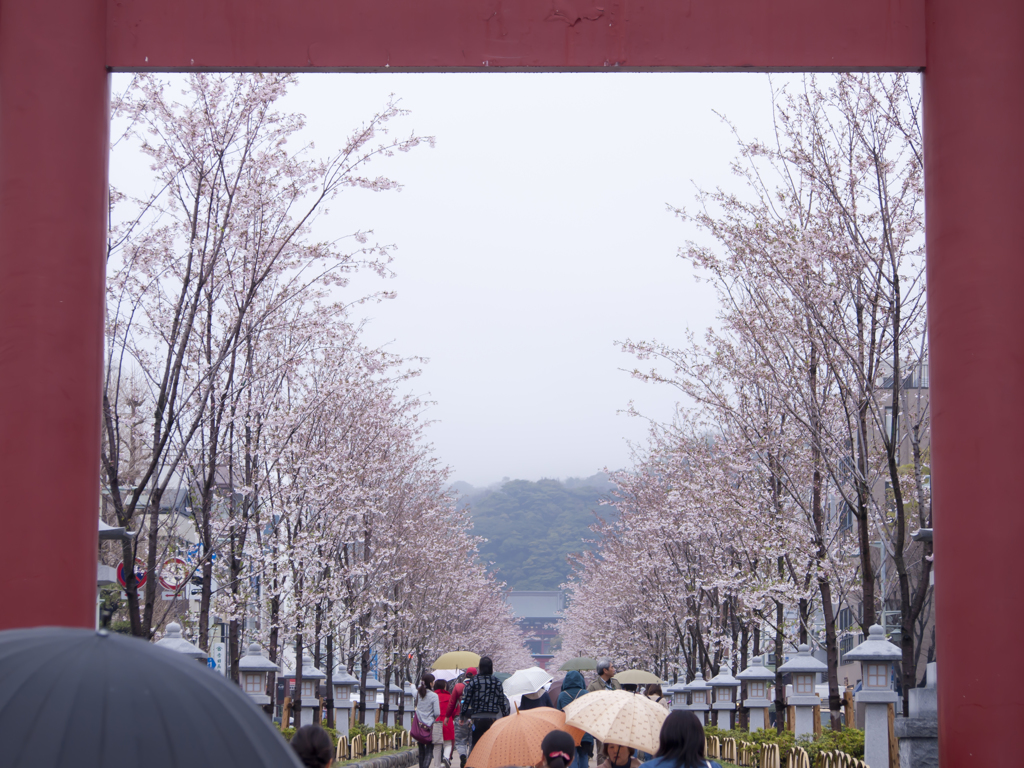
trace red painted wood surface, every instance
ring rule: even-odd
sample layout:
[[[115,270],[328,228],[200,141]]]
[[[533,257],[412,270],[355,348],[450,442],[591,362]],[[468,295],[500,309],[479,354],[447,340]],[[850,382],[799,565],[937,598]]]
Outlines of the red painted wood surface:
[[[614,68],[653,69],[921,69],[925,64],[924,0],[650,0],[646,2],[598,0],[259,0],[110,0],[107,62],[113,69],[282,69],[432,69],[529,68],[574,70]]]
[[[1024,718],[1024,701],[1013,685],[992,680],[992,666],[977,659],[1017,659],[1024,630],[1024,613],[1021,609],[1021,543],[1024,539],[1019,483],[1024,459],[1024,99],[1024,4],[1016,0],[930,0],[928,22],[929,59],[925,80],[926,196],[934,498],[935,591],[942,766],[1012,764],[1010,738]]]
[[[938,637],[942,762],[946,765],[1003,765],[1024,706],[1011,681],[993,679],[989,659],[1013,659],[1024,629],[1016,595],[1024,527],[1015,480],[1024,461],[1024,181],[1024,4],[1016,0],[826,0],[673,0],[617,3],[543,0],[0,0],[0,481],[5,552],[0,571],[7,594],[0,627],[52,624],[88,626],[93,617],[102,331],[107,85],[103,64],[116,69],[287,69],[418,70],[499,69],[583,70],[624,69],[927,69],[925,113]]]
[[[92,626],[95,620],[99,475],[99,432],[103,334],[107,192],[108,78],[104,65],[104,0],[5,0],[0,8],[0,415],[0,533],[3,543],[0,578],[4,593],[0,615],[0,628],[39,625]]]

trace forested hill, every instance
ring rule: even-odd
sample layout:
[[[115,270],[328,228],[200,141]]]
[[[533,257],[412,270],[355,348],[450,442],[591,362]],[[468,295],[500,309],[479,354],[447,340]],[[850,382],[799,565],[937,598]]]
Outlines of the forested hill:
[[[570,570],[567,555],[584,550],[584,540],[595,536],[588,528],[596,521],[594,512],[606,519],[614,518],[614,508],[600,505],[600,501],[613,487],[603,473],[584,479],[571,478],[565,481],[543,479],[538,482],[520,480],[504,481],[498,488],[479,489],[464,483],[456,483],[454,488],[470,506],[476,534],[487,539],[480,549],[484,560],[494,562],[498,577],[516,590],[557,590],[566,579]]]

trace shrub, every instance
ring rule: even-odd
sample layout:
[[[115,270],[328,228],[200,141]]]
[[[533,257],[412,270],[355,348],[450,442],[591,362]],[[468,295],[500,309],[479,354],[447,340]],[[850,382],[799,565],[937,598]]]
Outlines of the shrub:
[[[355,722],[349,727],[348,736],[351,739],[357,736],[365,736],[376,729],[363,723]]]
[[[704,729],[707,735],[716,736],[720,739],[732,738],[736,740],[738,747],[740,742],[752,743],[758,747],[766,743],[778,744],[782,761],[786,760],[793,746],[800,746],[806,750],[812,766],[817,763],[820,752],[838,750],[860,759],[864,757],[864,732],[854,728],[845,728],[840,732],[834,732],[830,729],[824,729],[820,737],[815,738],[805,736],[797,740],[791,731],[784,731],[780,734],[774,729],[759,729],[754,732],[735,730],[722,730],[713,726],[708,726]]]

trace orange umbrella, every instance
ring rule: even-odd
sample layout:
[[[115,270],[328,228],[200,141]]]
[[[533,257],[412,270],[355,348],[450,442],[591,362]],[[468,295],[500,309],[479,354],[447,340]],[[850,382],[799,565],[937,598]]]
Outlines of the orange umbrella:
[[[573,736],[575,743],[579,745],[584,732],[580,729],[565,725],[565,714],[552,708],[541,707],[533,709],[521,711],[495,721],[472,750],[467,761],[467,768],[500,768],[504,766],[533,766],[542,759],[541,743],[546,735],[553,730],[564,730]]]

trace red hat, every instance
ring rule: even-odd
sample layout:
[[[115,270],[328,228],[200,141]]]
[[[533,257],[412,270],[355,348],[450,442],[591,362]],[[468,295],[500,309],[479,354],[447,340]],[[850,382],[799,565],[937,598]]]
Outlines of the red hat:
[[[466,669],[466,677],[478,675],[478,671],[476,667],[470,667]]]

